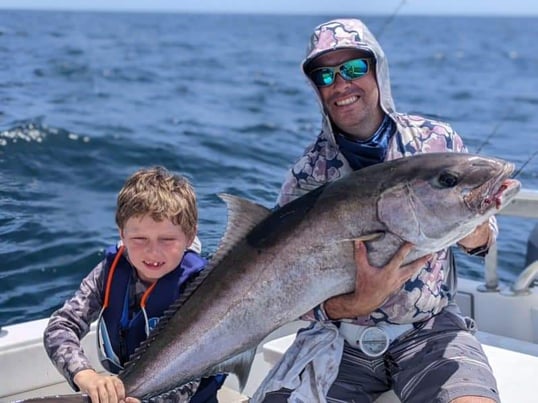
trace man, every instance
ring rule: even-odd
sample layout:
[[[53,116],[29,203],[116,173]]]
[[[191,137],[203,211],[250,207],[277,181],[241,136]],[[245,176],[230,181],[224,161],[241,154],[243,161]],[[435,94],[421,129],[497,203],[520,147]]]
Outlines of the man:
[[[337,375],[327,386],[327,400],[331,402],[370,402],[390,388],[404,402],[499,402],[495,379],[483,350],[474,336],[475,326],[471,319],[463,317],[453,300],[455,291],[450,250],[444,250],[400,268],[412,245],[404,245],[384,269],[369,266],[365,245],[358,241],[355,246],[357,269],[356,287],[354,293],[333,297],[305,315],[304,319],[337,323],[339,333],[345,341]],[[302,69],[314,88],[320,102],[323,119],[321,132],[289,172],[283,185],[278,200],[280,206],[320,186],[361,168],[384,161],[425,152],[467,152],[461,139],[448,124],[396,112],[391,94],[388,64],[380,45],[365,25],[358,19],[338,19],[321,24],[315,29]],[[492,218],[458,243],[468,254],[484,256],[497,234],[496,219]],[[304,394],[294,394],[295,388],[266,389],[262,394],[268,402],[304,401]],[[296,343],[293,349],[302,348]]]

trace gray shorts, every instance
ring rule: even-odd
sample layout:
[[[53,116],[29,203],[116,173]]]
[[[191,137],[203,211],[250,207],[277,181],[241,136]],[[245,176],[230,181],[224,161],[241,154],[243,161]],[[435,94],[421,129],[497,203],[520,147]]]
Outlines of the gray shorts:
[[[473,334],[475,329],[474,321],[459,315],[456,306],[452,306],[394,342],[383,356],[378,358],[371,358],[346,343],[337,378],[328,392],[328,402],[333,403],[349,402],[358,403],[369,403],[391,388],[403,403],[447,403],[461,396],[482,396],[500,402],[496,382],[482,347]],[[267,394],[265,402],[286,402],[290,392],[283,390]]]

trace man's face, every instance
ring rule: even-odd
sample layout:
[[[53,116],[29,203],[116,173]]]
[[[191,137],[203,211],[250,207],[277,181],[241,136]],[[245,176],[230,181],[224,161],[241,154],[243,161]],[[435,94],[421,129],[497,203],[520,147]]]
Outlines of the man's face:
[[[318,87],[325,108],[334,123],[342,131],[358,139],[365,140],[372,136],[380,125],[383,118],[383,112],[379,105],[379,91],[375,75],[375,65],[372,58],[369,65],[369,69],[366,75],[351,81],[344,80],[340,74],[336,74],[335,82],[330,86]],[[327,66],[338,66],[347,61],[363,57],[368,57],[368,55],[352,49],[341,49],[320,56],[314,60],[311,69]]]

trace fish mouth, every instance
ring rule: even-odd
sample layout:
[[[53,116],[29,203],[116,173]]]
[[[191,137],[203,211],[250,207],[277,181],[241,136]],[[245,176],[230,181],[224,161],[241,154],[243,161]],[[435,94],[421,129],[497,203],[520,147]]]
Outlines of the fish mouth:
[[[506,178],[508,179],[503,180],[500,185],[496,190],[491,201],[488,201],[494,203],[497,210],[504,208],[513,197],[519,190],[521,186],[520,181],[510,178]]]
[[[514,164],[507,164],[497,176],[492,178],[471,192],[466,199],[466,203],[471,207],[474,205],[479,214],[483,215],[492,210],[496,210],[494,213],[499,211],[508,205],[519,191],[521,187],[521,183],[517,180],[510,177],[514,170]]]

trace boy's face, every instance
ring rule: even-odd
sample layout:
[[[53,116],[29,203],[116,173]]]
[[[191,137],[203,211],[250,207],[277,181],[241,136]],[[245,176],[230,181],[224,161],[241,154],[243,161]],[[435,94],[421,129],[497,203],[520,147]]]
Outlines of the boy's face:
[[[128,256],[131,263],[135,268],[139,276],[143,281],[150,282],[154,282],[175,269],[179,264],[183,257],[185,251],[191,244],[193,240],[187,237],[180,226],[173,223],[168,219],[159,222],[154,220],[150,216],[146,215],[141,217],[132,217],[127,220],[123,230],[120,229],[120,236],[128,252]]]

